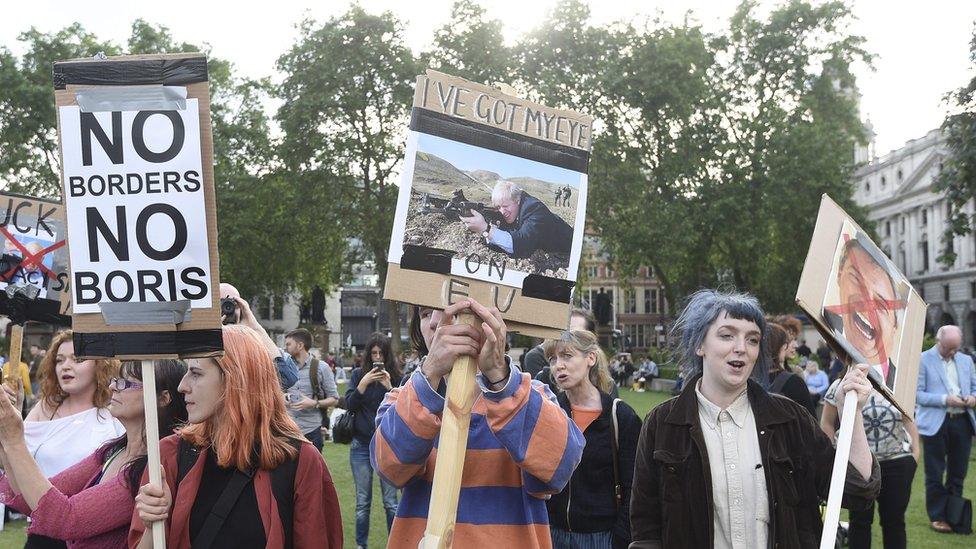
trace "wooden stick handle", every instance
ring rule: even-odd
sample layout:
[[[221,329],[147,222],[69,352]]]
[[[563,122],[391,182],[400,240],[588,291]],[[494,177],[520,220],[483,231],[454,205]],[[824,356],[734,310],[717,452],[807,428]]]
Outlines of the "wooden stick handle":
[[[24,333],[24,325],[13,324],[11,327],[11,334],[9,346],[9,361],[11,365],[11,376],[15,375],[18,380],[20,379],[20,372],[19,367],[21,360],[22,349]]]
[[[843,413],[835,451],[835,455],[820,546],[820,549],[834,549],[836,542],[836,532],[838,527],[840,511],[847,471],[855,420],[860,414],[857,413],[857,391],[848,391],[845,396],[842,409]]]
[[[452,544],[471,415],[471,409],[477,394],[476,376],[478,372],[477,359],[463,355],[456,360],[448,381],[447,394],[440,431],[428,517],[425,533],[419,544],[419,549],[450,549]],[[469,312],[458,315],[458,323],[475,325],[475,316]]]
[[[158,417],[154,364],[153,360],[143,360],[141,369],[144,397],[145,419],[145,436],[147,447],[149,478],[150,483],[162,487],[162,476],[160,459]],[[152,523],[153,548],[162,549],[166,548],[165,539],[165,520]]]

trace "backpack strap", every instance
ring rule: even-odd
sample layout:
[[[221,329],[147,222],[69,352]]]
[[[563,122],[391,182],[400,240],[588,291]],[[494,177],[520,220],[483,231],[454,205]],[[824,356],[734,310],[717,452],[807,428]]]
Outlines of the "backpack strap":
[[[178,442],[177,462],[178,468],[178,474],[175,483],[177,489],[182,481],[196,462],[201,452],[180,436]],[[173,498],[175,502],[175,492]]]
[[[781,392],[786,383],[789,379],[792,373],[784,369],[783,371],[779,372],[772,383],[769,390],[770,393],[781,394]]]
[[[617,406],[621,399],[617,398],[613,400],[611,411],[611,436],[612,456],[614,483],[614,491],[615,501],[618,511],[623,504],[623,492],[620,478],[619,449],[619,426],[617,416]]]
[[[310,367],[310,372],[309,372],[312,391],[313,398],[317,400],[321,399],[320,392],[320,388],[318,376],[318,372],[320,364],[318,358],[313,358]]]
[[[247,471],[235,470],[234,474],[218,498],[197,535],[191,542],[191,546],[195,549],[209,549],[216,539],[227,517],[233,509],[246,486],[252,482],[257,469],[253,467]]]

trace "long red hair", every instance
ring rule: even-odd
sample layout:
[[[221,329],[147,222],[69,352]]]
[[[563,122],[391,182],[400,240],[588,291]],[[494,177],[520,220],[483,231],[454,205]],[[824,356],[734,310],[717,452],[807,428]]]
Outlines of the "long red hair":
[[[55,410],[69,395],[61,388],[56,371],[57,354],[61,345],[72,341],[73,334],[72,330],[68,329],[59,332],[53,337],[48,350],[39,367],[38,376],[42,401],[49,412]],[[119,373],[120,361],[113,359],[95,359],[95,390],[92,403],[94,407],[100,408],[108,407],[112,394],[109,385],[110,379]]]
[[[223,326],[224,356],[215,360],[223,376],[224,391],[215,413],[204,422],[189,425],[182,430],[181,436],[196,447],[213,446],[220,467],[234,467],[245,471],[255,466],[267,470],[274,469],[288,459],[296,457],[297,451],[288,439],[302,440],[303,436],[297,425],[287,412],[285,401],[279,384],[277,370],[267,350],[253,330],[240,324]]]

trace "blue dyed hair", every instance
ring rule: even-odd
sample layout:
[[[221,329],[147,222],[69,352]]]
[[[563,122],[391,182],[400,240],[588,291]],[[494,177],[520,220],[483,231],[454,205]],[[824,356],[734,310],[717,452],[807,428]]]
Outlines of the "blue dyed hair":
[[[685,375],[685,380],[689,380],[703,371],[703,358],[696,353],[702,346],[709,328],[724,311],[732,319],[751,321],[757,325],[761,333],[760,352],[750,377],[764,388],[768,387],[768,376],[771,360],[766,350],[768,334],[764,313],[757,299],[752,295],[728,291],[706,289],[700,290],[689,296],[682,311],[671,328],[671,341],[676,342],[676,356],[679,366]]]

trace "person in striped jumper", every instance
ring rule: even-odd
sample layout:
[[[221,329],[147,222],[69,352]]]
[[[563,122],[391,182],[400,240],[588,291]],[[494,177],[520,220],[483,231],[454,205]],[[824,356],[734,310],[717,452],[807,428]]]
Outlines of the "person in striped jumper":
[[[387,548],[416,548],[425,531],[436,458],[436,444],[439,434],[448,374],[458,356],[466,355],[478,357],[478,387],[481,393],[473,404],[453,541],[453,547],[488,547],[551,548],[546,499],[564,488],[580,460],[585,441],[578,427],[559,406],[550,388],[514,367],[505,355],[506,327],[497,308],[488,309],[474,300],[463,300],[441,311],[428,308],[414,309],[411,324],[411,340],[424,357],[420,367],[399,387],[388,394],[376,417],[377,430],[370,447],[374,467],[380,475],[403,490]],[[468,309],[482,321],[475,326],[453,322],[456,315]]]

